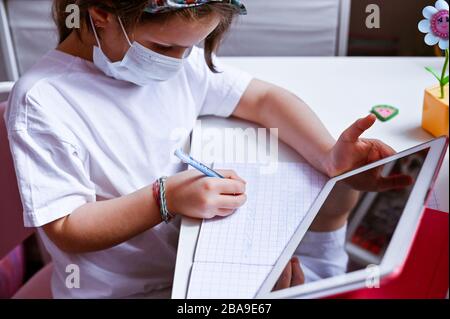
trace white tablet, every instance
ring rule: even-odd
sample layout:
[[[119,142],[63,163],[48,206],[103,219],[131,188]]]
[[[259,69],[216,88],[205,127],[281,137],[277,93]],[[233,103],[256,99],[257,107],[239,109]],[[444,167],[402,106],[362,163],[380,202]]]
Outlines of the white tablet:
[[[329,180],[320,193],[303,221],[294,234],[257,293],[256,298],[315,298],[329,296],[365,287],[379,280],[385,281],[398,275],[407,256],[425,206],[445,155],[448,145],[448,137],[441,137]],[[322,221],[337,220],[343,216],[347,223],[331,237],[342,243],[335,246],[330,242],[310,239],[328,235],[323,229],[330,226]],[[280,281],[280,275],[286,274],[286,267],[293,256],[298,256],[303,276],[290,276],[291,280],[290,284]]]

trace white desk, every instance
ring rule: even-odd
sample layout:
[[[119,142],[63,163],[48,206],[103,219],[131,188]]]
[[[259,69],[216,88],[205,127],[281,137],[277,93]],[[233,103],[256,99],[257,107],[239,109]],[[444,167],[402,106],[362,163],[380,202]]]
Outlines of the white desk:
[[[311,106],[336,139],[341,132],[358,118],[367,114],[374,104],[390,104],[400,108],[400,114],[393,120],[385,123],[379,122],[365,134],[365,137],[376,138],[384,141],[399,151],[406,149],[433,138],[421,128],[421,118],[424,89],[436,83],[435,79],[423,68],[429,65],[438,69],[442,67],[443,59],[433,58],[226,58],[227,62],[249,72],[257,78],[271,82],[286,88],[297,94]],[[181,227],[176,268],[172,294],[172,298],[185,298],[196,242],[200,227],[200,221],[184,219]],[[436,185],[439,209],[449,212],[449,160],[447,155]],[[226,127],[249,127],[248,123],[232,120],[208,118],[202,121],[202,128],[215,127],[222,129]],[[280,144],[279,155],[280,161],[301,160],[292,150]],[[198,154],[202,141],[194,132],[192,147],[192,155]],[[225,151],[230,151],[231,146],[225,145]]]

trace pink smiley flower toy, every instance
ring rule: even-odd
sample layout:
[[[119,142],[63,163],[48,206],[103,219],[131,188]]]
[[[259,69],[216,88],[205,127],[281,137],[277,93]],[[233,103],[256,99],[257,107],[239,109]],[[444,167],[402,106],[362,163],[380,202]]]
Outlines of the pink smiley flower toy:
[[[418,27],[421,32],[426,34],[425,39],[425,43],[430,46],[439,45],[439,48],[445,51],[445,60],[441,75],[434,69],[430,67],[425,68],[436,77],[440,84],[441,92],[440,100],[445,98],[445,86],[449,81],[449,77],[446,73],[449,62],[449,6],[447,2],[443,0],[438,0],[435,4],[435,6],[426,6],[423,11],[424,20],[420,21]]]

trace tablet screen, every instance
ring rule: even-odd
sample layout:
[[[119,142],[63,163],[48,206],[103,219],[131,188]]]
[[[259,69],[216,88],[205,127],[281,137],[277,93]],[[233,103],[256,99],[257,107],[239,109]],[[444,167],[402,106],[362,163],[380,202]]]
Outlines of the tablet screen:
[[[337,182],[320,209],[309,229],[301,241],[294,254],[273,288],[276,291],[300,285],[306,285],[321,280],[366,268],[371,265],[379,265],[381,262],[404,210],[416,180],[426,159],[429,149],[425,149],[375,168],[352,176]]]

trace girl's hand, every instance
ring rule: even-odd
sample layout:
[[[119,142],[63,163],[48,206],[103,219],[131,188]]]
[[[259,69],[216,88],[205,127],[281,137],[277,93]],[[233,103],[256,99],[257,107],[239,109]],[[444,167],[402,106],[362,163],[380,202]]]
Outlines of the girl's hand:
[[[189,170],[180,173],[168,178],[166,184],[166,194],[168,209],[171,212],[193,218],[204,219],[209,219],[218,216],[228,216],[244,204],[246,200],[245,187],[246,182],[237,175],[234,171],[228,170],[217,170],[225,177],[224,179],[207,177],[195,170]]]
[[[374,124],[377,119],[373,114],[358,120],[343,133],[331,151],[327,160],[328,174],[332,177],[387,157],[397,154],[392,148],[378,140],[360,138],[360,136]],[[368,171],[363,174],[359,174],[345,181],[354,189],[362,191],[385,191],[393,189],[402,189],[414,183],[411,177],[403,174],[392,175],[386,177],[381,175],[382,167],[378,167]]]
[[[371,114],[364,118],[358,120],[346,130],[342,134],[335,145],[330,152],[326,161],[327,172],[330,177],[336,176],[351,170],[390,156],[396,153],[391,147],[378,140],[360,138],[360,136],[374,124],[376,120],[376,116]]]

